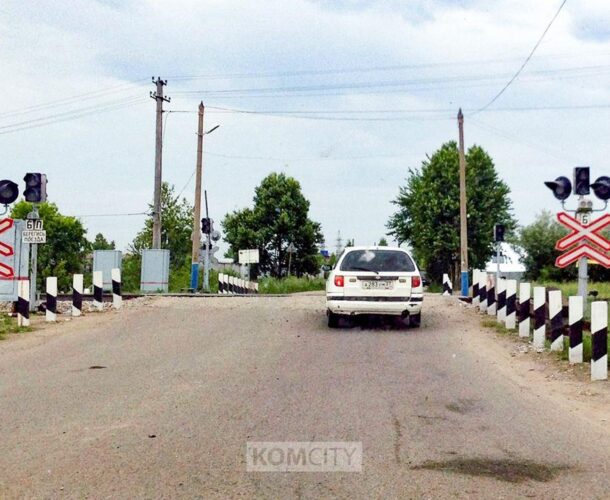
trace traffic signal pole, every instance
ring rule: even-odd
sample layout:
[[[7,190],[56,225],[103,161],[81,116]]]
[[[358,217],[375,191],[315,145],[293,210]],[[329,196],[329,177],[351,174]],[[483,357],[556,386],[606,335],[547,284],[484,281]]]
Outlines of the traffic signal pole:
[[[31,268],[30,273],[30,297],[29,303],[30,311],[34,312],[37,308],[37,255],[38,244],[34,243],[30,245],[31,249],[30,264]],[[33,210],[27,215],[27,219],[36,220],[40,219],[37,204],[33,202]]]
[[[206,234],[206,245],[204,255],[205,258],[204,263],[204,280],[203,287],[205,292],[210,292],[209,280],[210,260],[210,250],[211,240],[210,236],[211,226],[209,231]],[[206,218],[210,219],[209,218],[208,206],[207,195],[207,191],[208,190],[204,191],[205,202]]]
[[[467,206],[466,183],[466,164],[464,150],[463,115],[460,107],[458,114],[459,138],[459,174],[460,197],[460,257],[461,279],[461,296],[468,296],[469,287],[468,270],[468,253],[467,230]]]
[[[201,222],[201,197],[202,175],[202,150],[203,144],[204,106],[201,101],[199,108],[197,143],[196,175],[195,190],[195,196],[193,216],[192,254],[191,280],[191,284],[190,288],[194,291],[198,289],[199,285],[198,280],[201,237],[201,230],[200,226]]]

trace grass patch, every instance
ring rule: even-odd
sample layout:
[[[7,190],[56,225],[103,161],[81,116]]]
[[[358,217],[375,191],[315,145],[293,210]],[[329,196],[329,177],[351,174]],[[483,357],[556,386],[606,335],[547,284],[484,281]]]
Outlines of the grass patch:
[[[268,277],[259,279],[259,293],[264,294],[285,294],[301,292],[324,290],[326,281],[322,278],[314,278],[289,276],[284,278],[272,278]]]
[[[17,326],[17,321],[16,319],[4,314],[0,315],[0,339],[4,338],[6,334],[15,333],[19,333],[31,331],[31,327],[21,327]]]
[[[489,318],[484,318],[480,321],[483,327],[488,328],[495,330],[498,334],[510,334],[516,330],[511,330],[506,328],[504,324],[497,321],[494,316]]]
[[[561,290],[564,296],[577,295],[578,291],[578,285],[576,281],[571,281],[569,282],[553,282],[535,283],[531,286],[543,286],[549,288],[553,288]],[[588,282],[588,291],[598,291],[598,297],[607,299],[610,298],[610,282]]]

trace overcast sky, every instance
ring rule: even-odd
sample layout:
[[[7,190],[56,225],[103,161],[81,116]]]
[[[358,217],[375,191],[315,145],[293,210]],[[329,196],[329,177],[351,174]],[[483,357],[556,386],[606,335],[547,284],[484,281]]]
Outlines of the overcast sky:
[[[172,99],[166,116],[163,177],[192,202],[196,151],[197,105],[202,99],[206,107],[206,129],[220,123],[220,128],[204,139],[204,180],[212,216],[218,223],[228,211],[251,205],[254,187],[271,171],[282,171],[298,179],[311,205],[311,218],[321,222],[328,247],[334,247],[337,232],[361,245],[375,242],[386,232],[385,225],[409,167],[415,167],[445,141],[457,139],[456,109],[464,108],[466,145],[481,144],[491,155],[501,176],[511,188],[515,214],[521,224],[529,223],[539,210],[558,208],[542,181],[570,174],[574,165],[591,165],[593,178],[610,172],[610,6],[606,0],[569,0],[521,75],[491,107],[473,117],[469,115],[489,102],[515,73],[559,7],[561,0],[413,0],[336,0],[178,0],[168,1],[74,0],[68,2],[5,0],[0,4],[0,59],[3,72],[0,112],[1,177],[20,181],[27,171],[47,172],[49,197],[65,214],[82,215],[90,238],[100,231],[124,249],[143,225],[144,216],[89,217],[93,214],[143,213],[153,197],[155,102],[148,97],[152,74],[168,80],[166,92]],[[226,109],[264,112],[255,114],[230,112]]]

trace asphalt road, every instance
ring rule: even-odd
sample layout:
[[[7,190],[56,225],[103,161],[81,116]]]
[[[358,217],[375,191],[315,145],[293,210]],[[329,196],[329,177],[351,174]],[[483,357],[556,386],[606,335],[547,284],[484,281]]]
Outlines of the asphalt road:
[[[426,296],[421,330],[401,330],[373,327],[327,330],[322,296],[295,296],[282,298],[162,299],[118,313],[93,314],[22,338],[0,342],[0,497],[65,498],[257,497],[262,498],[440,498],[450,497],[491,498],[538,497],[607,498],[610,494],[610,431],[606,424],[597,424],[568,400],[564,405],[556,390],[546,391],[543,378],[512,362],[479,325],[479,318],[450,299]],[[363,444],[363,472],[246,473],[245,449],[248,441],[357,441]]]

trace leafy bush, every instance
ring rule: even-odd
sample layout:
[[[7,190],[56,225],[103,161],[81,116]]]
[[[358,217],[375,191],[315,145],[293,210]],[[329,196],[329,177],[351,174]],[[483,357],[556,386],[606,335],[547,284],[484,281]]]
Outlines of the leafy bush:
[[[289,276],[282,278],[275,278],[267,277],[259,280],[259,293],[266,294],[284,294],[311,291],[324,290],[325,286],[325,280],[322,278],[318,278]]]

